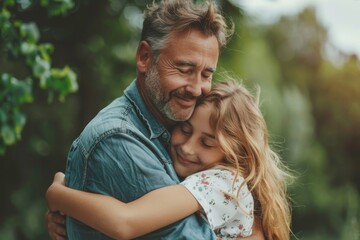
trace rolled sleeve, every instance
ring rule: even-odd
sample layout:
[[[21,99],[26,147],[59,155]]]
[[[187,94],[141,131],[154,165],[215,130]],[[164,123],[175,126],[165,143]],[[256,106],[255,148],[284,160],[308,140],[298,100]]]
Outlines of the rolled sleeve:
[[[210,224],[217,234],[218,237],[225,238],[247,237],[252,234],[253,216],[253,198],[245,183],[243,186],[244,179],[240,176],[234,181],[234,174],[230,171],[222,169],[209,169],[192,175],[186,178],[181,184],[185,186],[193,195],[202,207]],[[240,189],[238,196],[236,196],[239,189]]]

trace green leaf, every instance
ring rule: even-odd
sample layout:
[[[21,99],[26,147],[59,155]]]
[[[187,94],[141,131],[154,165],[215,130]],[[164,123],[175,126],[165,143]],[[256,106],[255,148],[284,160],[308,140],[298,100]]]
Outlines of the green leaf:
[[[76,73],[70,68],[67,66],[63,68],[61,72],[61,78],[62,76],[64,83],[65,81],[65,86],[66,92],[74,92],[78,90],[77,77]]]
[[[38,42],[39,38],[40,38],[40,34],[37,26],[35,23],[31,22],[32,23],[24,23],[20,25],[20,34],[24,39],[30,43],[34,43]]]
[[[46,88],[47,82],[46,80],[50,77],[51,74],[50,69],[50,62],[41,58],[42,57],[36,56],[34,65],[33,66],[33,72],[34,76],[42,80],[40,85],[42,88]]]
[[[41,58],[45,60],[50,62],[51,60],[51,54],[52,54],[54,49],[53,45],[48,43],[46,43],[38,45],[38,50]]]
[[[72,69],[67,66],[62,69],[52,69],[51,72],[51,76],[48,83],[50,88],[55,90],[60,93],[59,94],[59,101],[63,101],[65,97],[68,93],[74,92],[78,90],[78,85],[76,80],[77,78],[76,74]]]
[[[48,11],[51,16],[55,16],[63,14],[67,13],[66,12],[74,7],[74,3],[73,0],[57,0],[52,2],[48,1],[47,3],[49,6],[49,7]],[[43,2],[45,2],[44,0]]]
[[[26,122],[26,118],[24,114],[23,113],[19,111],[15,111],[14,114],[13,119],[14,117],[14,129],[16,136],[17,139],[20,139],[21,135],[21,132]]]
[[[1,128],[1,136],[6,146],[7,145],[11,145],[15,143],[16,141],[16,135],[12,128],[11,127],[7,125],[3,125]]]
[[[28,55],[36,52],[36,45],[32,43],[26,42],[22,42],[20,47],[21,53],[25,54],[23,55]]]
[[[18,103],[22,104],[23,103],[28,103],[33,101],[32,86],[32,80],[29,78],[26,79],[22,81],[18,81],[17,92],[18,90]]]
[[[31,8],[32,2],[33,1],[25,0],[17,0],[17,2],[20,7],[22,11],[27,10],[30,6]]]
[[[6,40],[10,39],[12,39],[8,36],[11,35],[12,27],[12,25],[10,21],[11,15],[9,11],[5,9],[1,9],[0,14],[0,32],[1,42],[6,42]]]
[[[1,74],[1,84],[5,86],[9,84],[10,82],[11,77],[10,74],[6,73],[2,73],[4,74]]]

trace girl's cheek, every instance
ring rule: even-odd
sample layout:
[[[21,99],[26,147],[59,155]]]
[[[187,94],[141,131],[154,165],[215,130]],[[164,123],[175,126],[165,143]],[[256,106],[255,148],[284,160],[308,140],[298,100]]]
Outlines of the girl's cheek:
[[[171,138],[170,142],[172,145],[176,145],[181,143],[182,142],[184,137],[183,137],[181,133],[174,131]]]

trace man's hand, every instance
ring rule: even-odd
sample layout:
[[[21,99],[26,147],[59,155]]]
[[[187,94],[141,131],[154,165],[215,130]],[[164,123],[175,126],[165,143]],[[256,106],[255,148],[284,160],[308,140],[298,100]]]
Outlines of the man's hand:
[[[60,212],[55,212],[47,211],[46,216],[46,222],[49,236],[50,236],[52,240],[65,240],[67,239],[66,235],[65,220],[65,216],[59,213]]]

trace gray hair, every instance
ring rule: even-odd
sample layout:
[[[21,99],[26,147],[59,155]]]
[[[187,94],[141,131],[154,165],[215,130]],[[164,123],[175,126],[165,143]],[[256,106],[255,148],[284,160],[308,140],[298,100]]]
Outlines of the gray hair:
[[[166,45],[172,32],[179,32],[192,29],[198,29],[208,36],[214,36],[217,38],[219,45],[219,49],[225,46],[233,33],[233,25],[229,28],[224,18],[217,7],[214,2],[207,2],[199,4],[195,4],[192,0],[163,0],[157,3],[154,2],[148,6],[144,13],[144,19],[141,40],[149,43],[153,52],[153,60],[155,63],[159,54],[159,50],[163,49]]]

